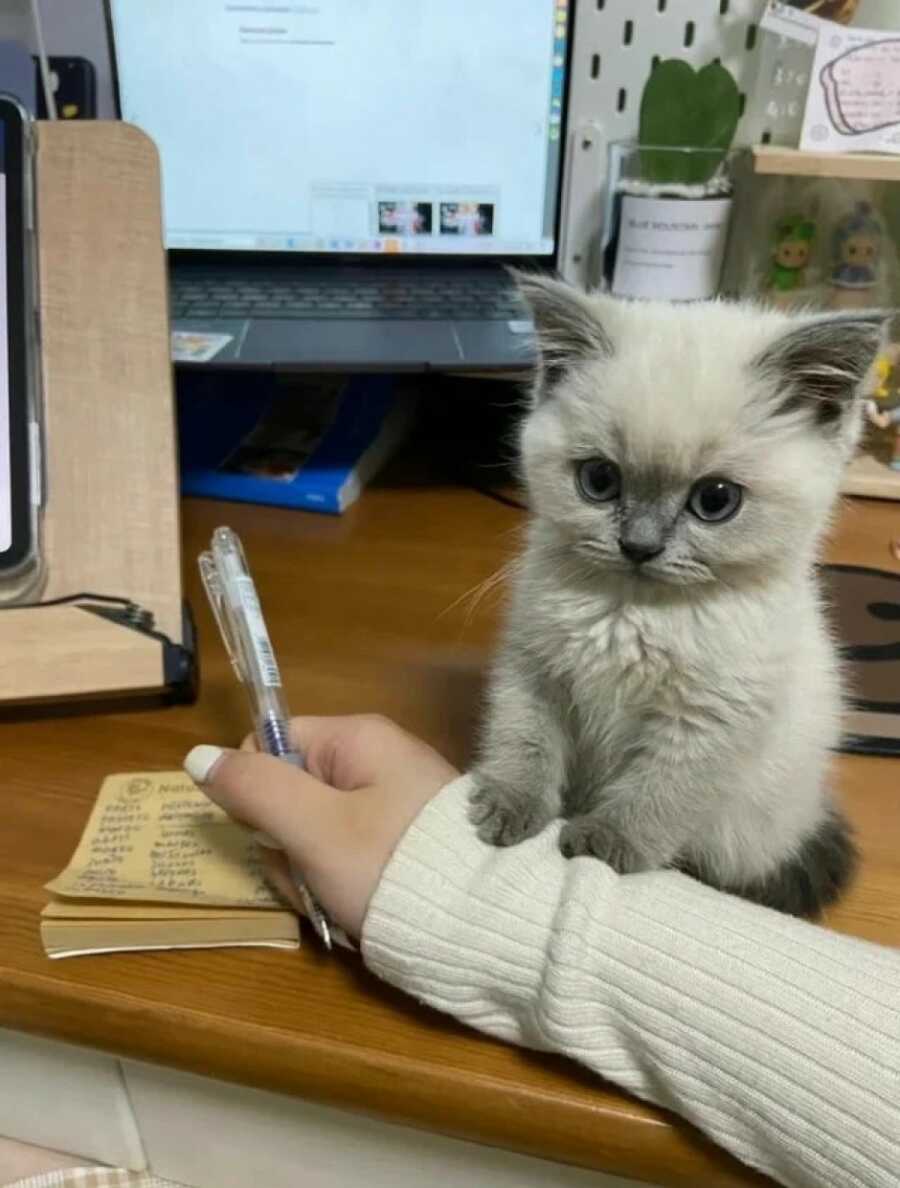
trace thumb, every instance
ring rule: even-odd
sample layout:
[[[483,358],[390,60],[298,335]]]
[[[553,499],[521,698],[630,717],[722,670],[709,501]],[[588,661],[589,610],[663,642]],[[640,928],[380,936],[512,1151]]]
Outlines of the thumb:
[[[185,770],[211,799],[233,817],[266,834],[288,852],[298,853],[315,841],[333,825],[336,810],[342,799],[340,794],[302,769],[268,755],[208,746],[197,746],[189,753],[184,762]]]

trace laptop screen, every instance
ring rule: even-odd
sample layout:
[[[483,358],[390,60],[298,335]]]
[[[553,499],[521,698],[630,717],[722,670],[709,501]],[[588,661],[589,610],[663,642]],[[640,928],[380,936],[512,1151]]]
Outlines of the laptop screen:
[[[157,143],[162,160],[167,247],[183,249],[548,256],[554,252],[570,0],[250,0],[109,0],[122,118],[145,129]]]

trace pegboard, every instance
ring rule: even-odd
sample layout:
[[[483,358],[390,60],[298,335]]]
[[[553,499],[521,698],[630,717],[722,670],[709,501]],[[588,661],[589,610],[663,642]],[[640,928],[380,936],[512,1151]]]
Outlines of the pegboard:
[[[765,0],[579,0],[576,7],[568,113],[568,138],[564,177],[560,270],[567,279],[587,286],[597,283],[597,259],[608,141],[636,137],[640,96],[655,57],[682,57],[696,67],[718,58],[731,70],[743,95],[752,90],[758,67],[759,46],[763,39],[757,25]],[[743,116],[735,143],[752,143],[766,138],[765,111]]]

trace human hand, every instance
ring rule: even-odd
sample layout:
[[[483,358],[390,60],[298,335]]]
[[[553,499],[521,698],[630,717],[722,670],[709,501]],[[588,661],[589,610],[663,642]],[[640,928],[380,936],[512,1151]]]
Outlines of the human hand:
[[[291,742],[305,758],[306,771],[264,754],[254,753],[255,742],[248,738],[240,751],[208,746],[195,747],[185,759],[185,769],[204,792],[234,818],[263,832],[284,850],[267,856],[267,867],[274,884],[296,907],[301,905],[289,864],[295,868],[332,919],[353,937],[359,938],[369,901],[395,848],[416,816],[439,790],[459,774],[439,753],[389,720],[373,715],[334,718],[306,717],[291,721]]]

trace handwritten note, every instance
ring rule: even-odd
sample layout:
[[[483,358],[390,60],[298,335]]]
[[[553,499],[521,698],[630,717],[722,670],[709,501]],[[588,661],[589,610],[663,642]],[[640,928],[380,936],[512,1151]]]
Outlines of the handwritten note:
[[[800,143],[801,149],[825,151],[876,151],[900,153],[900,36],[878,31],[827,24],[818,38]]]
[[[200,906],[284,907],[265,880],[258,849],[249,832],[233,822],[182,773],[143,773],[109,776],[104,782],[74,856],[64,871],[46,887],[61,896],[176,903]]]

